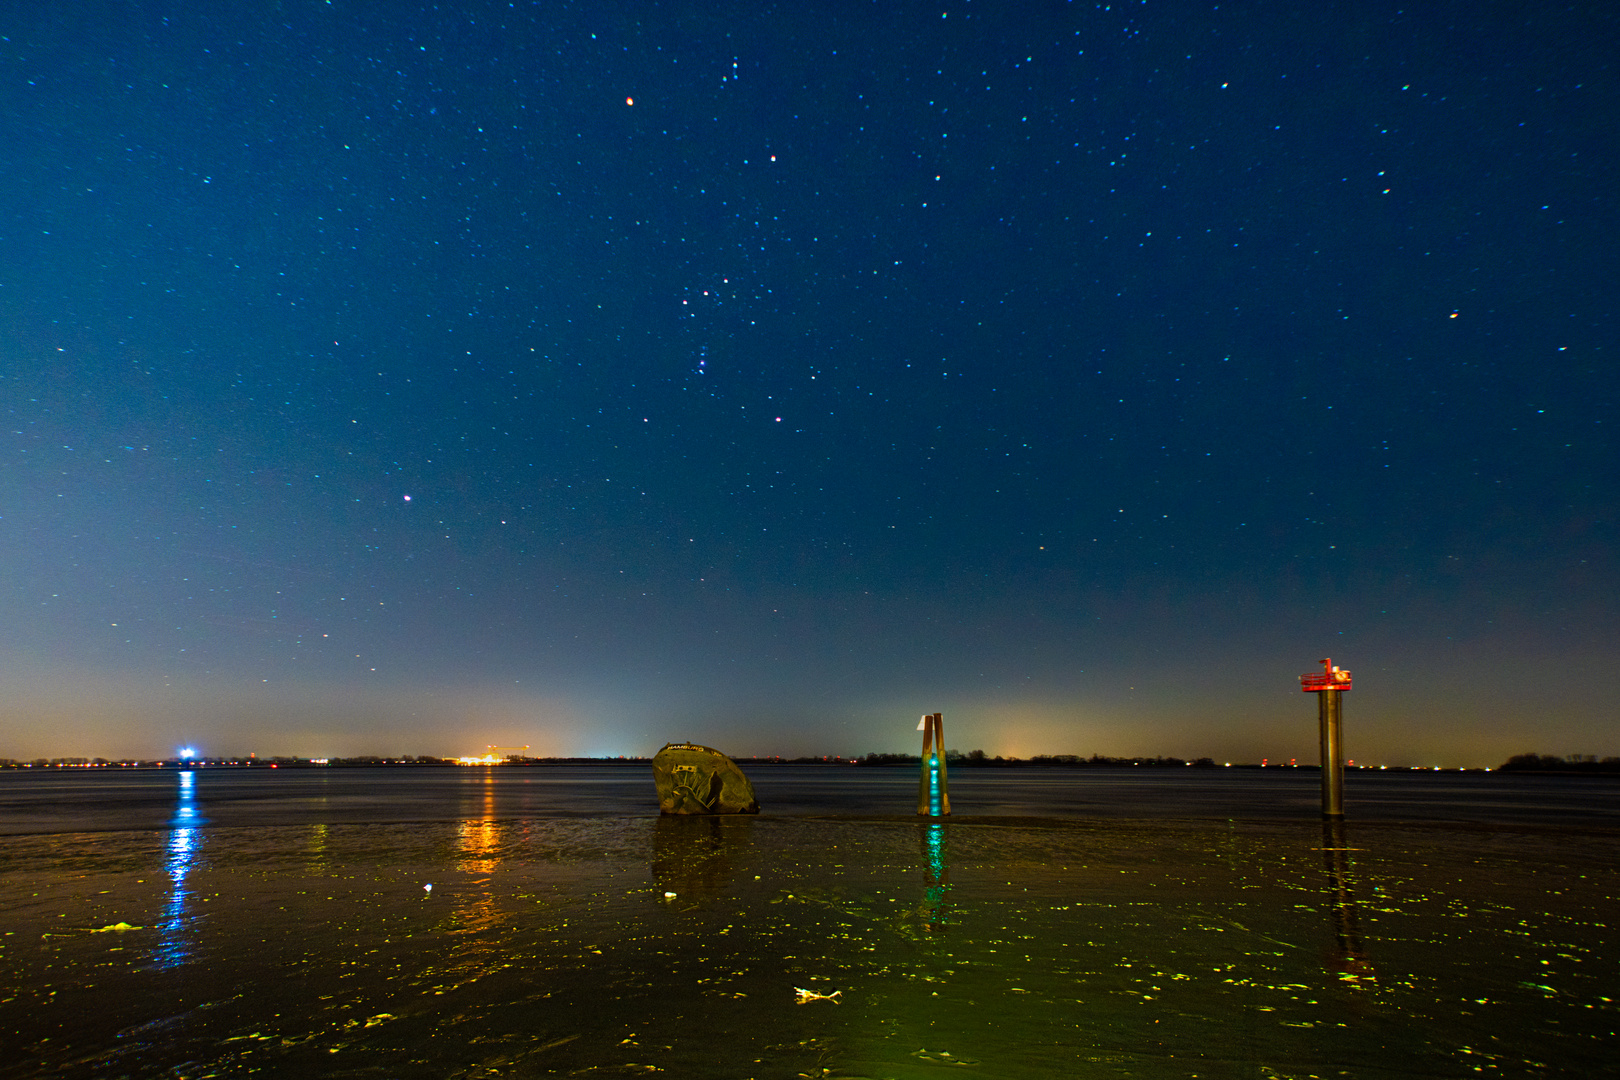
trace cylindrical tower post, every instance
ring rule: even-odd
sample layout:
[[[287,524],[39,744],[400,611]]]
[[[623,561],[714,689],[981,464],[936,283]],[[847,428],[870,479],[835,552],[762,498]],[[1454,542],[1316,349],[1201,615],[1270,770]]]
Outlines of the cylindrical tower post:
[[[1343,762],[1341,689],[1324,689],[1318,692],[1319,704],[1322,813],[1325,820],[1343,819]]]
[[[1323,819],[1330,821],[1343,819],[1343,777],[1344,761],[1341,724],[1342,718],[1342,694],[1350,690],[1352,683],[1350,672],[1332,664],[1329,657],[1320,661],[1324,670],[1319,673],[1307,673],[1299,677],[1302,691],[1317,694],[1319,699],[1320,749]]]

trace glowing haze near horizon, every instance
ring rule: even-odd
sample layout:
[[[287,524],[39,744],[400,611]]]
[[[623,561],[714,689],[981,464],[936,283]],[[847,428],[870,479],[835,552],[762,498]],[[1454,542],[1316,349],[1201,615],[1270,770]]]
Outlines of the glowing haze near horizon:
[[[748,756],[915,750],[920,713],[944,711],[948,745],[967,751],[1315,760],[1315,707],[1294,680],[1329,654],[1357,678],[1346,704],[1348,754],[1363,762],[1492,766],[1514,752],[1620,754],[1604,679],[1616,648],[1614,381],[1616,18],[1610,6],[1498,7],[890,4],[724,11],[700,4],[291,3],[276,6],[13,5],[0,19],[0,757],[427,753],[526,745],[536,754],[638,754],[686,738]]]

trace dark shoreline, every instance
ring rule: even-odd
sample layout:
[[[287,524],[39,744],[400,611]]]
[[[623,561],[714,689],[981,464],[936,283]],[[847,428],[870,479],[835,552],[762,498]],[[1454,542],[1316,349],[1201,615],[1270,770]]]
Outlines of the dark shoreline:
[[[103,769],[130,770],[189,769],[228,770],[398,768],[541,768],[554,767],[651,768],[652,757],[614,758],[561,757],[557,758],[511,758],[499,761],[460,761],[455,759],[422,757],[386,758],[365,756],[354,758],[311,759],[283,757],[246,761],[238,759],[158,760],[57,759],[25,761],[0,759],[0,770],[52,770]],[[1321,766],[1310,763],[1293,765],[1238,763],[1218,765],[1206,759],[1193,762],[1174,759],[1106,759],[1097,758],[1073,760],[1027,759],[950,760],[951,771],[977,771],[983,769],[1063,771],[1124,768],[1163,771],[1183,769],[1319,773]],[[1606,762],[1570,764],[1562,768],[1528,768],[1511,764],[1497,767],[1345,766],[1346,774],[1412,773],[1568,777],[1620,777],[1620,764]],[[791,758],[732,758],[747,769],[832,766],[890,769],[919,769],[919,758],[895,754],[857,758],[821,757]]]

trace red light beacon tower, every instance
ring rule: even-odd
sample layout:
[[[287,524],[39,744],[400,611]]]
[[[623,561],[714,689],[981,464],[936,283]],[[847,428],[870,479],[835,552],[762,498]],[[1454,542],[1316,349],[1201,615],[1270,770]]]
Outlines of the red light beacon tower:
[[[1328,821],[1343,820],[1343,783],[1342,710],[1340,695],[1351,689],[1351,672],[1332,665],[1330,657],[1320,660],[1324,671],[1303,674],[1299,677],[1302,692],[1319,694],[1320,751],[1323,818]]]

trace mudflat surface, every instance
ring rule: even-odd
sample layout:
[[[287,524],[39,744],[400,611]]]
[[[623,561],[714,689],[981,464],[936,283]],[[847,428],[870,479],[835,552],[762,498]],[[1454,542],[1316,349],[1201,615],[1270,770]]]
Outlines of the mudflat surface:
[[[798,813],[719,819],[513,811],[508,776],[488,778],[401,821],[353,820],[376,812],[374,787],[328,788],[328,814],[266,802],[263,825],[228,824],[243,793],[208,776],[168,777],[165,824],[0,836],[0,1035],[2,1076],[280,1075],[450,1077],[655,1074],[702,1077],[1197,1077],[1586,1076],[1611,1074],[1620,961],[1613,925],[1620,840],[1613,831],[1536,822],[1354,821],[1336,835],[1310,819],[1205,817],[1032,815],[1040,792],[1007,803],[1022,812],[965,814],[949,823],[813,812],[836,777],[816,774]]]

